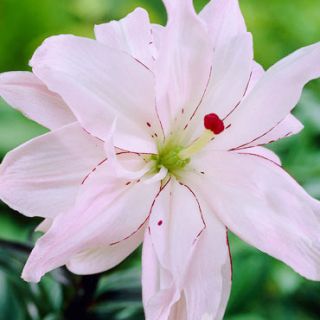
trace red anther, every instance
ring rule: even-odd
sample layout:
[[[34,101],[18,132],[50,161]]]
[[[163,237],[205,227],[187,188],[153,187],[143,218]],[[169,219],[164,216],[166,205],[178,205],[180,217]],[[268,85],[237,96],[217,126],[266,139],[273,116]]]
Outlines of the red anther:
[[[204,118],[204,125],[206,129],[211,130],[215,135],[219,134],[224,131],[225,127],[223,122],[219,117],[217,114],[213,113],[209,114],[207,114]]]

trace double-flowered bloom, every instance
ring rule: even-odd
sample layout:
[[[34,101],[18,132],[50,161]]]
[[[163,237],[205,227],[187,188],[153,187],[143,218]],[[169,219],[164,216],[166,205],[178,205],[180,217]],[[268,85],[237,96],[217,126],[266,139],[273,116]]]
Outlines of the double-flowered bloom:
[[[27,116],[48,128],[50,132],[28,142],[7,154],[0,167],[0,198],[14,209],[28,216],[39,216],[45,218],[39,229],[45,233],[37,242],[27,262],[22,275],[25,280],[37,282],[47,272],[64,264],[74,273],[87,274],[105,271],[118,264],[143,242],[142,269],[143,297],[146,320],[176,320],[222,319],[230,292],[231,280],[231,266],[227,236],[228,229],[252,245],[286,263],[303,276],[315,280],[320,280],[320,204],[306,193],[281,167],[278,157],[262,145],[299,132],[303,126],[290,112],[297,103],[304,85],[320,75],[320,43],[299,50],[279,62],[265,72],[254,60],[251,34],[247,32],[237,0],[213,0],[197,15],[190,0],[164,0],[169,15],[166,27],[150,23],[146,11],[138,8],[121,21],[95,26],[95,40],[67,35],[50,37],[38,48],[31,61],[32,72],[13,72],[0,74],[0,96]]]

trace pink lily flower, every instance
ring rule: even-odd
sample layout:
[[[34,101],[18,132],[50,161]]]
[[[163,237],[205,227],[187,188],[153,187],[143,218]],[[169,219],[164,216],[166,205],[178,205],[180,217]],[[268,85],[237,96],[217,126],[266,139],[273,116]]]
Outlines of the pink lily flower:
[[[290,112],[297,103],[305,83],[320,76],[320,43],[300,49],[279,62],[265,72],[254,60],[251,34],[247,32],[237,0],[213,0],[197,15],[190,0],[164,0],[168,13],[168,23],[165,27],[151,24],[144,9],[137,9],[122,20],[95,26],[96,40],[66,35],[49,37],[36,51],[30,63],[33,72],[13,72],[0,74],[0,96],[30,118],[49,128],[50,132],[28,142],[7,154],[0,167],[0,198],[12,208],[28,216],[39,216],[45,218],[39,229],[45,233],[37,242],[21,275],[27,281],[38,282],[47,271],[65,265],[76,274],[90,274],[105,271],[117,265],[143,242],[142,271],[143,297],[146,319],[151,320],[181,319],[194,320],[222,319],[230,292],[232,274],[227,234],[228,229],[250,244],[284,262],[305,278],[320,280],[320,203],[308,195],[281,167],[279,158],[263,145],[299,132],[303,126]]]

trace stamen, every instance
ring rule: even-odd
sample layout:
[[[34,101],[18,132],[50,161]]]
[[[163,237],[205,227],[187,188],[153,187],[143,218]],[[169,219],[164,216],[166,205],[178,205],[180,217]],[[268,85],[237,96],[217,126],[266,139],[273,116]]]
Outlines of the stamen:
[[[213,113],[209,114],[207,114],[204,118],[204,127],[207,129],[212,131],[215,135],[219,134],[224,131],[225,127],[223,122],[219,117],[217,114]]]
[[[223,121],[216,114],[212,113],[207,115],[204,118],[204,126],[206,130],[204,130],[203,134],[188,147],[180,152],[179,155],[182,159],[186,159],[197,153],[206,146],[209,142],[215,138],[215,135],[217,135],[224,131],[225,127]]]
[[[213,132],[209,130],[205,130],[201,136],[196,140],[188,147],[180,152],[179,155],[181,159],[185,159],[189,158],[193,155],[197,153],[202,149],[214,138],[214,134]]]

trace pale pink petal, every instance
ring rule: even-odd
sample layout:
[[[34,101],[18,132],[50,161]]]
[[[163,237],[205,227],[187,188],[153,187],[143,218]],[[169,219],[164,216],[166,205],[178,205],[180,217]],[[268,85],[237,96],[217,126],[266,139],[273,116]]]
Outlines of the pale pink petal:
[[[113,246],[134,236],[143,226],[149,214],[154,199],[159,191],[159,184],[148,185],[134,181],[129,181],[114,175],[107,161],[102,163],[84,180],[73,208],[55,218],[53,224],[47,233],[37,241],[36,245],[29,258],[23,272],[23,279],[36,282],[47,272],[68,262],[71,257],[86,250],[94,249],[98,247]],[[116,259],[122,259],[126,254],[120,246],[120,252]],[[136,155],[136,162],[144,162],[140,157]]]
[[[106,143],[105,141],[104,147],[108,160],[109,170],[112,170],[114,176],[119,177],[130,180],[138,179],[152,169],[152,163],[150,162],[145,163],[144,161],[140,162],[141,165],[136,166],[133,168],[128,168],[128,163],[123,164],[123,160],[120,160],[117,155],[117,151],[114,145],[114,135],[116,128],[116,119],[112,125],[107,136]],[[134,159],[138,155],[133,154]]]
[[[118,120],[117,129],[114,136],[114,140],[117,147],[131,151],[150,153],[156,152],[156,143],[151,136],[155,133],[161,134],[160,125],[156,115],[154,89],[154,80],[152,72],[126,53],[108,47],[94,40],[66,35],[49,38],[38,48],[31,61],[34,73],[52,90],[59,93],[71,108],[82,125],[91,133],[104,141],[115,116]]]
[[[190,263],[188,272],[186,276],[184,288],[184,294],[186,298],[186,312],[188,315],[188,320],[196,320],[201,319],[205,315],[211,315],[213,319],[222,319],[225,311],[231,288],[231,267],[226,228],[215,216],[210,210],[204,201],[201,201],[201,207],[205,216],[206,228],[201,235],[198,242]]]
[[[203,131],[203,119],[206,114],[212,113],[216,113],[221,119],[225,118],[238,107],[241,101],[246,94],[252,76],[253,54],[253,50],[252,37],[250,33],[243,33],[224,45],[217,48],[214,52],[212,62],[212,70],[211,75],[206,92],[188,127],[188,132],[195,131],[192,140],[198,137]]]
[[[149,230],[147,228],[145,235],[143,243],[142,258],[142,295],[144,306],[146,307],[148,302],[152,297],[152,296],[156,294],[159,289],[159,280],[158,282],[159,276],[160,266],[155,252],[153,246],[151,239]]]
[[[186,302],[187,304],[186,299],[184,295],[181,296],[181,297],[172,307],[168,320],[177,320],[175,319],[184,320],[188,320],[187,307]],[[190,317],[189,317],[190,319],[192,318]],[[197,319],[199,319],[198,317]]]
[[[173,181],[164,188],[156,200],[151,213],[148,232],[145,237],[143,260],[143,276],[144,306],[149,319],[176,319],[178,314],[181,320],[188,313],[188,319],[195,320],[200,319],[203,314],[212,314],[217,319],[221,319],[229,296],[231,284],[231,270],[226,229],[209,210],[205,202],[198,198],[189,187]]]
[[[303,128],[303,126],[301,122],[290,113],[285,119],[280,122],[277,126],[268,133],[247,145],[243,147],[245,148],[250,147],[258,145],[262,145],[267,144],[292,135],[299,133]],[[248,95],[251,91],[260,80],[263,76],[265,72],[261,65],[255,62],[254,62],[250,81],[247,92]]]
[[[153,206],[149,222],[149,226],[153,245],[160,263],[162,267],[166,269],[172,274],[175,284],[179,287],[180,285],[195,244],[201,232],[205,227],[201,210],[194,194],[189,190],[187,186],[181,185],[173,178],[161,192],[157,198]]]
[[[319,237],[320,215],[320,203],[312,198],[282,169],[274,163],[259,156],[229,152],[216,151],[200,155],[192,161],[195,169],[204,173],[194,174],[189,178],[194,188],[201,191],[211,207],[230,230],[239,236],[250,244],[284,262],[302,275],[310,279],[320,280],[320,246]]]
[[[153,51],[153,56],[156,60],[158,57],[159,51],[161,47],[162,41],[163,31],[164,33],[165,28],[164,26],[157,24],[152,24],[153,45],[152,47]]]
[[[159,262],[153,246],[149,230],[147,228],[143,242],[142,263],[142,287],[143,301],[146,319],[146,320],[161,319],[168,319],[172,305],[181,297],[179,292],[172,283],[172,277],[167,270],[163,269]]]
[[[163,180],[168,174],[168,169],[164,167],[161,167],[161,168],[158,173],[157,173],[150,177],[145,179],[143,182],[147,184],[155,183],[155,182]]]
[[[185,125],[183,119],[189,119],[195,109],[200,102],[206,88],[209,78],[211,66],[211,57],[213,52],[208,40],[205,27],[194,11],[191,0],[183,1],[165,1],[168,11],[169,18],[168,23],[161,35],[161,44],[158,57],[155,66],[157,105],[158,112],[164,128],[165,133],[169,134],[174,122],[177,121],[176,127]]]
[[[62,212],[69,209],[73,204],[77,193],[83,179],[105,156],[102,143],[98,140],[84,131],[76,122],[57,130],[36,138],[26,143],[7,154],[0,166],[0,198],[12,208],[28,216],[32,216],[53,217]]]
[[[78,274],[92,274],[102,272],[110,269],[114,267],[120,263],[140,245],[143,239],[144,227],[143,227],[129,238],[118,243],[113,245],[102,246],[97,248],[93,248],[85,250],[71,257],[67,263],[67,268],[72,272]]]
[[[297,103],[299,101],[303,87],[307,82],[320,76],[320,44],[315,44],[299,50],[279,62],[269,69],[254,88],[247,96],[236,110],[228,118],[225,124],[230,127],[217,137],[214,142],[215,149],[224,149],[240,148],[258,140],[273,130],[279,123],[285,119]]]
[[[30,72],[9,72],[0,74],[0,96],[9,104],[21,112],[27,117],[50,129],[55,129],[75,121],[75,117],[60,96],[48,90],[48,88],[34,75]]]
[[[199,14],[201,18],[206,23],[208,30],[209,36],[214,48],[216,48],[230,41],[234,37],[242,33],[246,32],[246,27],[244,19],[240,10],[238,0],[211,0],[204,8]]]
[[[172,307],[181,297],[181,293],[184,280],[190,260],[198,238],[205,226],[197,199],[187,187],[180,184],[172,178],[163,188],[153,204],[149,222],[149,230],[152,246],[149,243],[149,253],[144,254],[144,260],[143,264],[152,264],[154,270],[146,270],[147,267],[143,266],[143,271],[148,273],[147,279],[153,279],[158,283],[153,283],[152,287],[148,287],[147,291],[144,295],[144,304],[147,319],[168,319]],[[153,261],[145,260],[146,256],[152,257]],[[158,270],[157,275],[149,274]]]
[[[253,60],[252,67],[252,71],[251,69],[252,74],[251,75],[250,80],[247,91],[247,94],[251,91],[263,76],[265,72],[265,71],[261,65],[254,61]]]
[[[262,145],[267,144],[292,135],[299,133],[303,128],[303,126],[301,122],[291,114],[290,114],[283,120],[273,129],[270,132],[254,141],[243,147],[245,148],[258,145]],[[252,74],[251,77],[247,92],[248,95],[251,91],[260,80],[263,76],[265,72],[261,65],[255,62],[253,62]]]
[[[35,231],[43,232],[44,233],[48,231],[51,226],[53,222],[53,218],[45,218],[35,229]]]
[[[248,144],[240,148],[240,149],[258,145],[262,145],[271,143],[283,138],[285,138],[298,133],[303,129],[303,124],[295,117],[291,114],[289,114],[285,119],[281,121],[278,125],[269,132]]]
[[[128,53],[151,69],[153,68],[152,49],[152,36],[151,29],[152,29],[147,12],[143,8],[138,8],[124,18],[118,21],[114,21],[95,26],[95,36],[98,41],[112,47]]]
[[[281,161],[279,157],[279,156],[269,149],[268,149],[264,147],[250,147],[239,150],[235,150],[234,152],[242,154],[240,153],[243,153],[250,154],[259,156],[263,158],[268,159],[278,165],[281,166]]]

